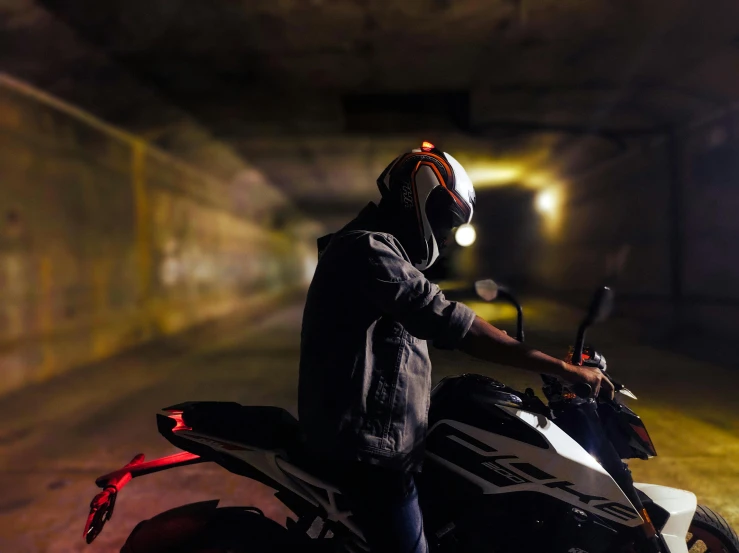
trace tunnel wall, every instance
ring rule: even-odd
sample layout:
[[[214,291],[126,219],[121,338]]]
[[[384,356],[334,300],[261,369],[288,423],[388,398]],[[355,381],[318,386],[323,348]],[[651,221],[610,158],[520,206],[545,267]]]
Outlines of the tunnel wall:
[[[547,224],[542,225],[545,234],[537,260],[535,272],[540,285],[557,292],[570,293],[591,290],[609,276],[617,274],[619,290],[626,295],[659,296],[670,293],[670,277],[669,168],[665,145],[658,145],[618,159],[584,175],[569,180],[563,189],[557,209],[559,220],[551,232],[546,231]]]
[[[214,179],[81,112],[11,80],[0,80],[0,394],[48,378],[71,368],[112,355],[124,349],[234,311],[268,303],[304,281],[305,256],[298,243],[287,234],[268,230],[269,212],[260,209],[260,189],[252,190],[247,213],[236,211],[229,202],[228,183]]]
[[[739,121],[736,109],[689,126],[676,133],[673,147],[667,138],[656,139],[650,144],[568,181],[560,208],[562,216],[558,231],[543,239],[535,255],[534,274],[538,288],[581,303],[593,289],[605,280],[613,282],[619,296],[618,306],[621,313],[647,322],[650,332],[680,337],[728,337],[739,325],[739,251],[735,246],[739,239]]]
[[[739,110],[733,109],[719,114],[701,123],[693,125],[681,138],[684,205],[682,214],[684,239],[682,264],[683,302],[679,315],[681,324],[688,335],[698,333],[733,340],[739,323],[739,249],[736,245],[739,241],[739,138]]]

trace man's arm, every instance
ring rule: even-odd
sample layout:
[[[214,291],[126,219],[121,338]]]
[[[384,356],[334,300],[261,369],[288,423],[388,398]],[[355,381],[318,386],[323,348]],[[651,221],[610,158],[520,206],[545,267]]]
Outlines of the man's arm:
[[[480,359],[559,377],[572,383],[583,382],[589,384],[596,394],[603,388],[603,392],[613,396],[613,386],[598,369],[570,365],[524,345],[511,338],[479,317],[468,307],[461,303],[448,301],[438,287],[427,280],[425,276],[404,259],[397,246],[390,238],[382,235],[375,235],[367,238],[365,251],[368,256],[368,265],[362,280],[363,291],[382,311],[402,323],[408,332],[418,338],[433,341],[434,345],[446,349],[459,349]]]
[[[466,334],[459,344],[458,349],[479,359],[535,372],[555,376],[572,383],[584,382],[590,385],[596,396],[600,393],[613,397],[614,391],[612,383],[604,376],[600,370],[595,368],[571,365],[543,353],[519,342],[477,316]]]

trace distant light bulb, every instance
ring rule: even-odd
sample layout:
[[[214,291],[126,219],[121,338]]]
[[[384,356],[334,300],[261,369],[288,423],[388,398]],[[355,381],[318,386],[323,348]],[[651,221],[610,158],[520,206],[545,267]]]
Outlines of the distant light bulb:
[[[471,245],[475,242],[476,238],[476,233],[475,229],[472,225],[468,224],[464,224],[457,228],[455,235],[455,239],[458,245],[463,247],[467,247]]]
[[[548,214],[552,214],[556,209],[557,201],[555,194],[552,190],[546,190],[539,192],[536,198],[536,207],[540,212]]]

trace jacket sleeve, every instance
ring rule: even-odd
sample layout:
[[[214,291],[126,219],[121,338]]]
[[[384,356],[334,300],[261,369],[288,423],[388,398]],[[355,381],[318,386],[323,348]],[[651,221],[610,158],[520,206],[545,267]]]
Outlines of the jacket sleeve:
[[[379,234],[368,235],[368,268],[366,276],[362,279],[367,296],[383,313],[392,317],[403,325],[410,334],[420,339],[432,340],[435,347],[445,349],[454,349],[464,337],[474,321],[475,313],[468,307],[461,303],[448,301],[437,285],[432,283],[408,261],[404,252],[391,236]]]

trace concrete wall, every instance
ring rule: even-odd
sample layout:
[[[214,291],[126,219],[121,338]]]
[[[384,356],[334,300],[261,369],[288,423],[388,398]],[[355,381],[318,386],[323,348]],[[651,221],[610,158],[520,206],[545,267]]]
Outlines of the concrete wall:
[[[739,324],[739,226],[739,110],[730,110],[702,123],[695,123],[676,132],[675,157],[670,159],[669,140],[659,138],[586,174],[569,178],[563,185],[560,220],[556,232],[544,235],[537,249],[534,275],[538,287],[583,302],[588,293],[607,278],[612,278],[620,298],[618,304],[622,313],[650,322],[653,332],[680,337],[731,336]],[[672,201],[676,192],[681,199],[676,208]]]
[[[229,183],[212,178],[87,115],[9,79],[0,79],[0,394],[50,377],[73,367],[105,357],[136,344],[269,299],[303,283],[306,259],[303,247],[287,234],[268,230],[276,197],[263,187],[252,189],[249,200],[237,206],[230,200],[240,196]],[[258,209],[270,196],[268,208]]]
[[[685,205],[683,209],[684,239],[684,259],[681,276],[684,284],[684,303],[680,315],[682,325],[687,332],[709,334],[733,339],[739,326],[739,207],[739,110],[734,109],[693,127],[682,137]]]
[[[668,295],[670,283],[669,169],[666,146],[662,145],[641,150],[603,166],[598,170],[576,177],[562,185],[556,210],[559,219],[549,232],[545,232],[535,270],[539,283],[553,290],[564,292],[590,290],[615,272],[619,273],[618,285],[622,293],[632,295]],[[626,263],[617,267],[620,256],[626,256]]]

